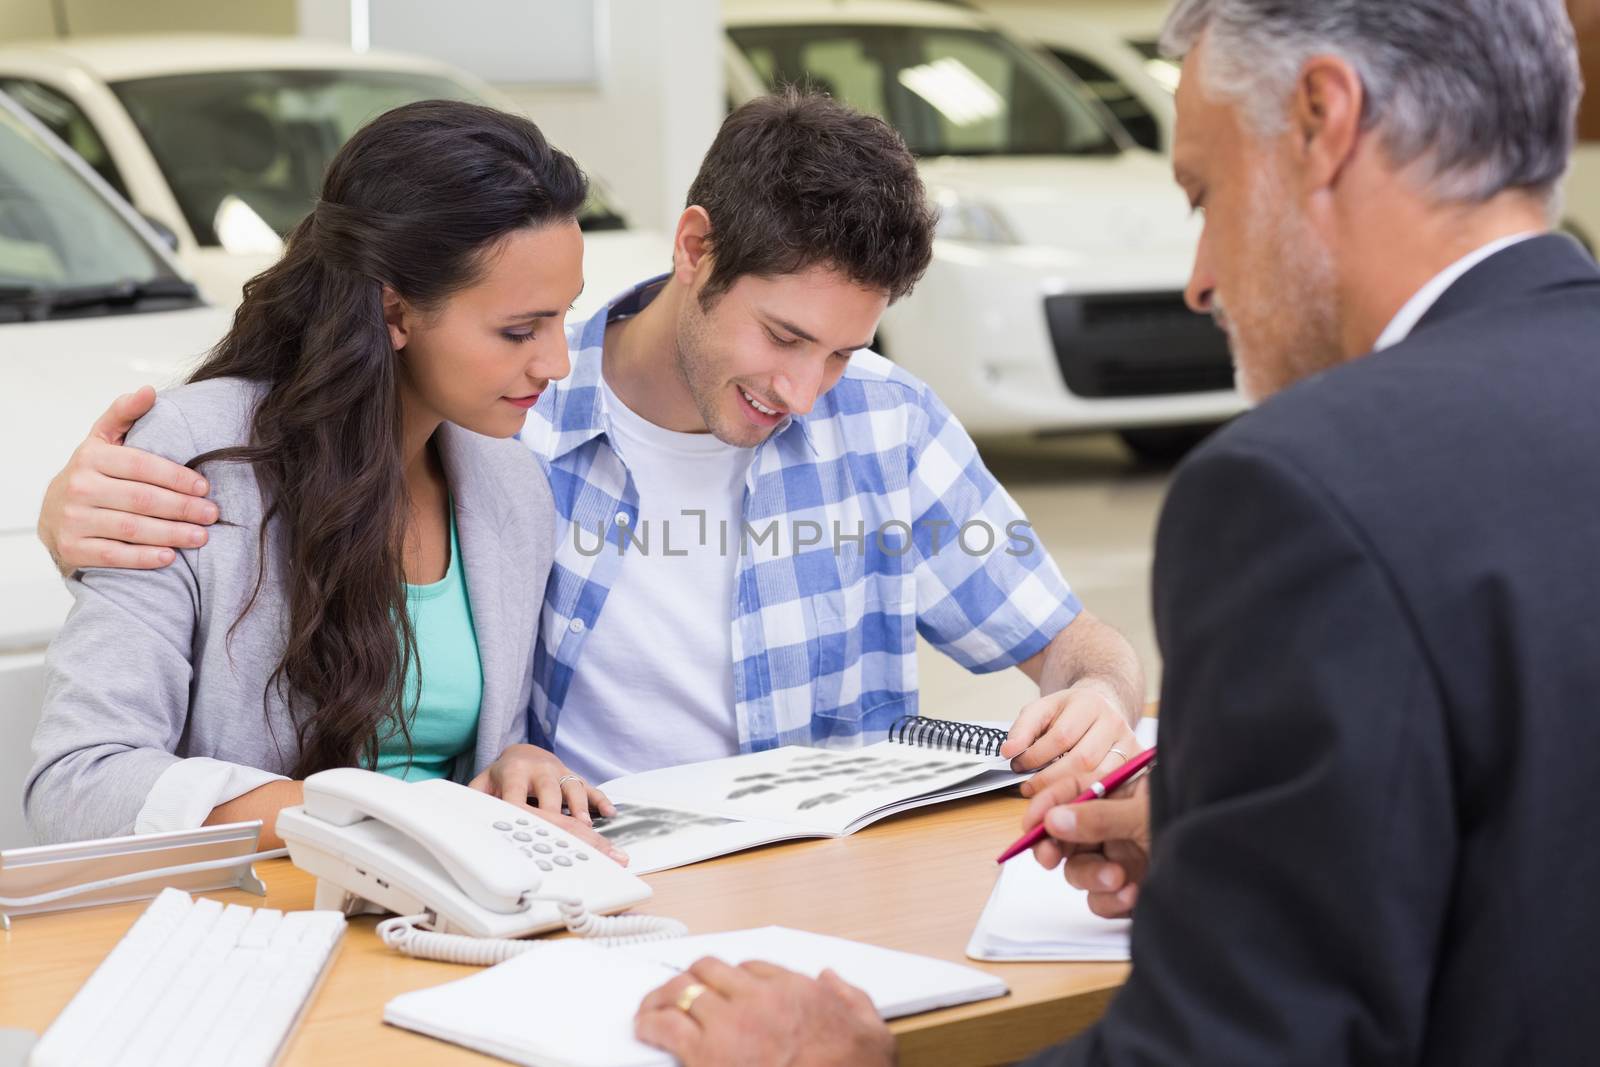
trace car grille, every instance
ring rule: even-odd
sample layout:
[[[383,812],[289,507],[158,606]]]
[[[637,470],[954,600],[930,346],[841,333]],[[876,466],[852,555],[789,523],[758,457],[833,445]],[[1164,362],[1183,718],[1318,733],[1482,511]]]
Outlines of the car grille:
[[[1045,309],[1058,364],[1068,389],[1079,396],[1093,398],[1170,395],[1232,389],[1234,380],[1226,335],[1209,317],[1189,311],[1180,292],[1096,294],[1064,294],[1046,298]]]

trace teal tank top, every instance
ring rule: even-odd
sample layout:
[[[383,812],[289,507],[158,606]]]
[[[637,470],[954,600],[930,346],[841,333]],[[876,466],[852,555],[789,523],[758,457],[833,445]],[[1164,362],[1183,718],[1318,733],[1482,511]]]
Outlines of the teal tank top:
[[[407,608],[417,643],[417,657],[408,667],[405,682],[405,708],[416,707],[410,723],[411,744],[409,754],[405,739],[397,730],[381,740],[375,770],[408,781],[449,777],[456,758],[474,748],[482,698],[483,678],[452,504],[450,511],[450,558],[446,576],[435,584],[407,585]]]

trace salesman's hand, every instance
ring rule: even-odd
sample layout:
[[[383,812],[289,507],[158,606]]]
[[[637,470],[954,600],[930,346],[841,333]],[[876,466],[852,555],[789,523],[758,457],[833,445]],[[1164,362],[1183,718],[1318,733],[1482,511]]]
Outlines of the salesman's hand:
[[[63,574],[87,567],[157,569],[173,562],[176,549],[202,546],[208,537],[205,528],[220,517],[216,505],[205,498],[209,490],[206,480],[189,468],[121,444],[131,427],[155,405],[154,389],[148,387],[118,398],[98,420],[66,466],[48,486],[36,531]]]
[[[1114,770],[1141,749],[1116,691],[1109,683],[1087,678],[1066,689],[1045,695],[1023,708],[998,754],[1011,760],[1013,769],[1019,772],[1037,771],[1020,789],[1029,798],[1060,782],[1092,781]]]
[[[1032,800],[1023,819],[1025,829],[1031,829],[1043,819],[1047,835],[1032,848],[1039,864],[1050,869],[1065,862],[1065,875],[1069,883],[1088,892],[1091,911],[1108,918],[1127,917],[1134,908],[1140,886],[1149,866],[1150,842],[1148,777],[1142,777],[1105,799],[1076,804],[1068,804],[1092,779],[1066,780],[1038,793]]]
[[[635,1018],[636,1035],[641,1041],[674,1054],[684,1067],[889,1067],[895,1062],[895,1042],[867,995],[826,970],[814,980],[769,963],[753,961],[735,967],[714,958],[705,958],[645,997]],[[691,998],[685,992],[701,986]]]

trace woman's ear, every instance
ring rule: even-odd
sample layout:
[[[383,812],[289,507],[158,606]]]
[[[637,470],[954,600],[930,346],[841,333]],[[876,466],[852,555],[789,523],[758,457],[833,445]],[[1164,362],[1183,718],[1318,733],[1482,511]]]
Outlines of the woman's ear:
[[[410,330],[414,317],[403,299],[389,285],[383,285],[381,295],[384,318],[393,349],[400,352],[408,342]]]

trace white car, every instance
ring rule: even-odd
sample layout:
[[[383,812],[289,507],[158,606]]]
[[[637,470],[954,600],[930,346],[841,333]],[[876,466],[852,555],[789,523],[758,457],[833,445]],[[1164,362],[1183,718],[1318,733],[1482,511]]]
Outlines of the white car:
[[[1104,23],[1058,4],[1042,5],[1005,0],[982,0],[979,6],[995,23],[1018,40],[1038,45],[1075,75],[1101,102],[1140,146],[1156,151],[1166,151],[1170,146],[1175,113],[1173,98],[1179,71],[1178,65],[1152,54],[1153,46],[1142,38],[1138,42],[1124,39]]]
[[[1163,151],[1170,150],[1175,118],[1173,99],[1181,72],[1180,64],[1161,56],[1157,39],[1165,8],[1068,8],[1007,0],[979,0],[982,11],[1018,39],[1033,43],[1052,55],[1094,92],[1140,145]],[[1600,151],[1578,144],[1564,190],[1565,214],[1559,226],[1594,253],[1594,235],[1600,234]]]
[[[0,848],[26,843],[20,808],[20,784],[30,756],[28,743],[43,695],[43,650],[65,616],[71,601],[33,530],[45,485],[113,394],[147,383],[171,384],[227,330],[230,314],[205,304],[156,234],[77,158],[0,92],[0,754]]]
[[[275,261],[282,251],[281,239],[312,208],[330,158],[360,125],[391,107],[426,98],[472,99],[515,111],[515,105],[487,85],[445,64],[424,58],[376,51],[361,53],[334,45],[288,38],[172,36],[44,41],[0,47],[0,86],[74,149],[166,237],[209,299],[228,308],[240,302],[242,283]],[[665,269],[671,240],[657,234],[632,230],[597,188],[580,219],[586,235],[586,287],[577,313],[590,312],[626,287]]]
[[[787,83],[811,85],[891,122],[921,159],[921,173],[941,213],[933,265],[914,293],[887,312],[878,338],[884,354],[928,381],[974,434],[1119,429],[1137,451],[1152,455],[1182,443],[1185,434],[1150,431],[1223,421],[1243,410],[1224,336],[1208,318],[1189,312],[1182,297],[1200,231],[1162,156],[1134,145],[1093,97],[1055,63],[1018,44],[973,10],[929,0],[725,0],[728,86],[735,104]]]

